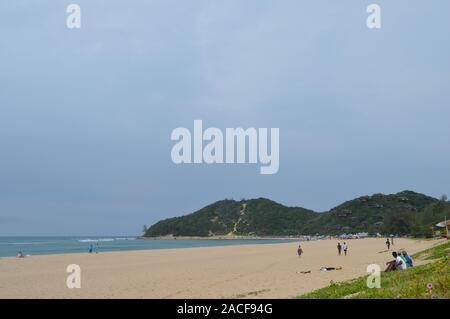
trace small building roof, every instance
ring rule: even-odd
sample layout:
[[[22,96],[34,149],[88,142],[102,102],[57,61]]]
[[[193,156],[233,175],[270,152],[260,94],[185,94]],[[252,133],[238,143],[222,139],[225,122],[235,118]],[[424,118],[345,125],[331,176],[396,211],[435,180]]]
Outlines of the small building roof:
[[[450,220],[446,220],[448,221],[443,221],[438,223],[438,224],[435,225],[438,227],[446,227],[450,226]]]

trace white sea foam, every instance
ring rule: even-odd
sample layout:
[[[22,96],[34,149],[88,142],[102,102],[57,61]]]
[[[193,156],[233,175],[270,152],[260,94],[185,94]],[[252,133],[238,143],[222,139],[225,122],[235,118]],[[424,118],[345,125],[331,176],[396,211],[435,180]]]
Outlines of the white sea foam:
[[[77,241],[79,242],[110,242],[115,240],[112,238],[100,238],[98,239],[81,239]]]
[[[0,245],[34,245],[51,244],[58,244],[55,242],[6,242],[4,243],[0,243]]]

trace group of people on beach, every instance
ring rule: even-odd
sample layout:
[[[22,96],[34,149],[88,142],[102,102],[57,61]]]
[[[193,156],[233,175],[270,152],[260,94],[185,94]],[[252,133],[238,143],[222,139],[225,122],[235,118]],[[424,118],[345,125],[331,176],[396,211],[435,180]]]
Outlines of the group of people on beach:
[[[341,256],[341,253],[343,249],[345,256],[347,256],[348,246],[346,242],[344,242],[342,246],[340,243],[339,241],[337,247],[339,256]]]
[[[95,252],[96,253],[100,252],[99,251],[99,244],[97,241],[96,246],[94,250],[94,246],[92,243],[90,246],[88,252],[91,254]]]
[[[392,255],[394,259],[386,263],[386,269],[383,271],[387,272],[399,270],[405,270],[409,268],[413,267],[413,260],[403,248],[401,251],[393,251]],[[342,245],[339,241],[337,244],[338,255],[341,256],[343,251],[345,256],[347,256],[348,250],[348,245],[344,241]],[[386,239],[386,245],[389,251],[392,245],[394,247],[394,240],[393,236]],[[319,269],[322,271],[339,270],[343,267],[324,267],[324,266]],[[298,245],[297,252],[299,257],[303,256],[304,251],[301,245]],[[300,273],[306,274],[312,271],[305,271]]]
[[[413,263],[412,259],[404,249],[403,251],[399,252],[392,252],[392,255],[395,259],[386,263],[387,267],[386,266],[385,272],[387,272],[397,270],[405,270],[409,268],[413,267]]]
[[[397,270],[405,270],[409,268],[413,267],[413,262],[411,258],[405,250],[403,250],[398,252],[394,251],[393,250],[392,255],[395,259],[386,263],[387,267],[386,266],[385,272],[387,272]],[[388,250],[390,250],[391,246],[394,246],[394,238],[393,236],[389,238],[387,238],[385,243]]]
[[[386,266],[385,272],[397,270],[405,270],[409,268],[413,267],[413,263],[412,259],[405,250],[397,252],[395,251],[391,253],[394,258],[395,259],[386,263],[387,267]],[[343,251],[345,256],[347,256],[348,246],[344,241],[342,245],[339,241],[337,245],[338,255],[341,256]],[[386,239],[386,245],[389,251],[391,246],[394,246],[394,238],[392,237]],[[300,244],[297,249],[298,256],[300,256],[304,253],[303,249]]]
[[[337,246],[339,257],[341,254],[343,249],[344,253],[344,255],[347,256],[348,246],[346,242],[344,242],[342,246],[340,243],[339,241]],[[301,256],[303,254],[303,250],[301,246],[302,245],[299,245],[297,250],[298,256]]]

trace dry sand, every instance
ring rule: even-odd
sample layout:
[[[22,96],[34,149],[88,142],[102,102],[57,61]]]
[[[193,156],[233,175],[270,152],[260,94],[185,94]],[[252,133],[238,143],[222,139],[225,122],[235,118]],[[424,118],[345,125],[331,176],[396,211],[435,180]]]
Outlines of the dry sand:
[[[332,281],[338,282],[364,275],[368,264],[377,263],[384,269],[385,262],[391,259],[390,252],[378,253],[386,250],[385,239],[371,239],[348,240],[349,250],[348,256],[337,256],[337,240],[326,240],[301,243],[305,254],[301,257],[297,256],[297,243],[291,243],[179,249],[114,252],[95,254],[73,254],[34,256],[21,259],[17,258],[0,258],[0,298],[288,298],[326,286]],[[411,254],[427,248],[437,243],[436,241],[423,241],[404,239],[396,239],[394,249],[404,248]],[[70,264],[79,264],[82,272],[82,287],[78,289],[68,289],[66,285],[67,274],[66,267]],[[319,270],[321,266],[342,266],[342,270],[323,272]],[[299,272],[311,270],[308,275]]]

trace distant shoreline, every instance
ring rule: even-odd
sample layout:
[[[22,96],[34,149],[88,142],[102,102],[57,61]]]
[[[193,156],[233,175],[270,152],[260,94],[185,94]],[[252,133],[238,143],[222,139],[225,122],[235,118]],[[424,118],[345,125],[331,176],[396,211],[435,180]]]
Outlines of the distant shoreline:
[[[193,236],[163,236],[159,237],[137,237],[137,239],[148,240],[307,240],[300,237],[279,237],[271,236],[267,237],[239,236],[213,236],[209,237]]]
[[[383,238],[384,236],[379,237],[371,236],[367,236],[355,238],[345,237],[347,238],[339,238],[339,236],[326,235],[320,236],[242,236],[234,235],[212,236],[208,237],[196,236],[170,236],[166,236],[146,237],[141,236],[136,237],[137,239],[148,240],[283,240],[296,241],[294,240],[305,241],[327,240],[334,239],[351,239],[374,238]]]

